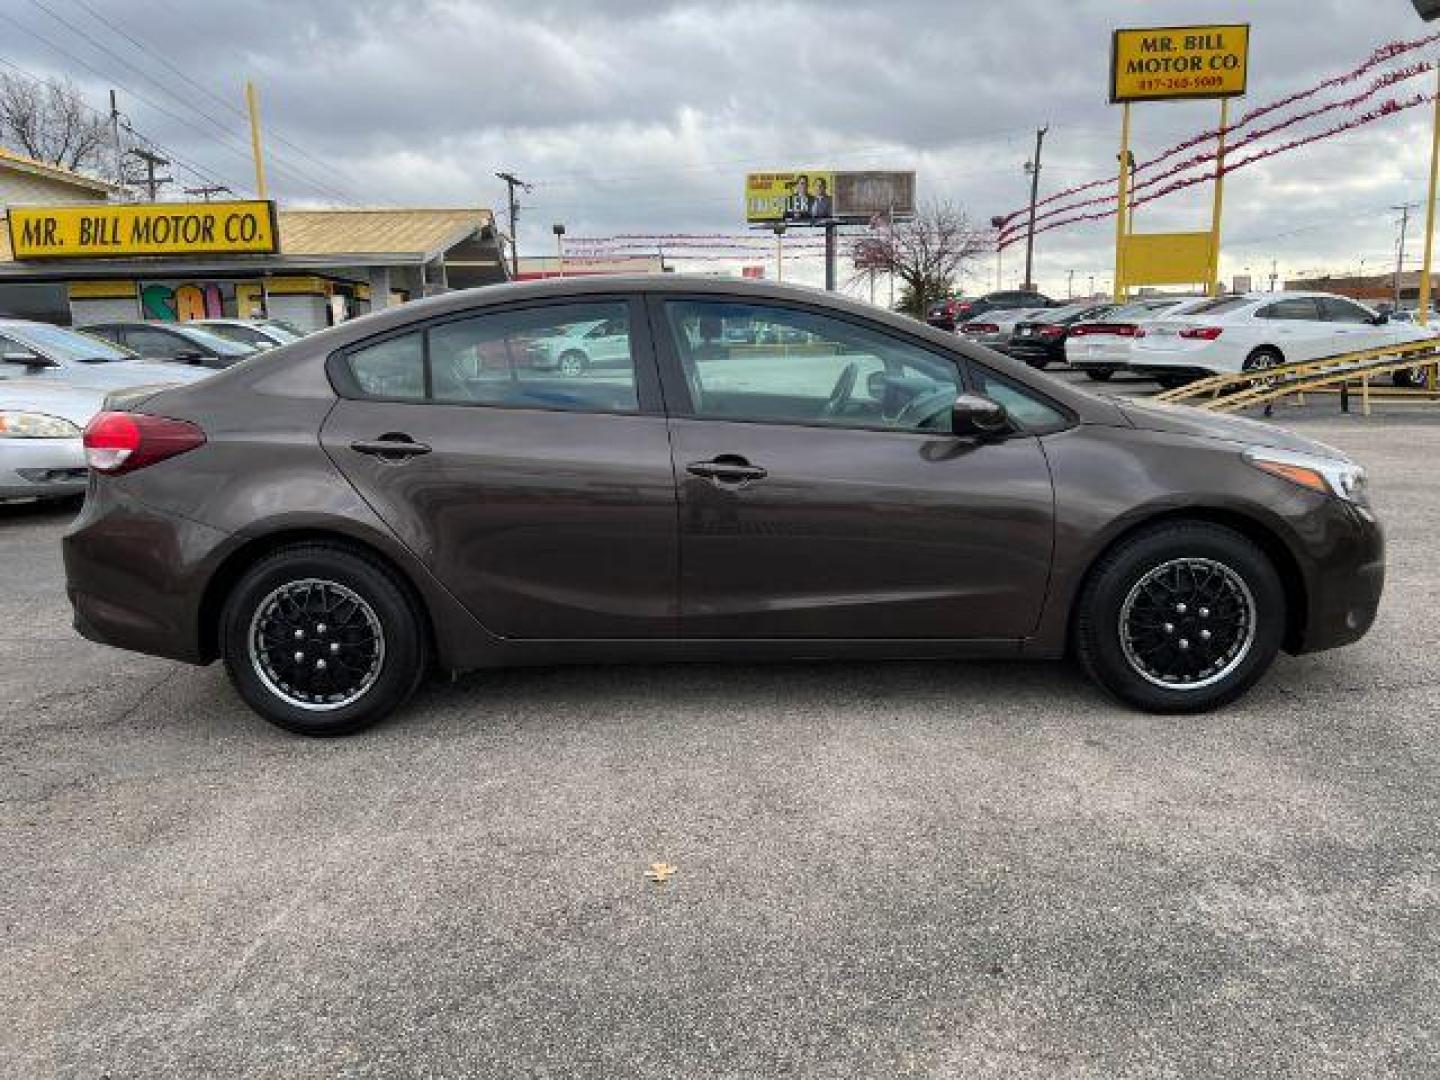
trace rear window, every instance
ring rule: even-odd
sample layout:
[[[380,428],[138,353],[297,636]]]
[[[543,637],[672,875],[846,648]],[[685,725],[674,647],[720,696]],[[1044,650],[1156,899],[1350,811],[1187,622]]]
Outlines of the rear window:
[[[1245,297],[1238,296],[1214,299],[1188,308],[1184,313],[1191,315],[1215,315],[1229,313],[1248,306],[1252,301]]]

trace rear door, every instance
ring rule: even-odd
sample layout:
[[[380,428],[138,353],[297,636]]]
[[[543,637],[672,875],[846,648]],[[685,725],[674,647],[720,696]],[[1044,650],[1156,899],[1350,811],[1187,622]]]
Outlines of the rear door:
[[[958,358],[826,312],[769,301],[759,303],[697,298],[655,298],[652,321],[664,341],[661,352],[679,491],[682,635],[695,638],[946,639],[1014,641],[1033,631],[1044,598],[1053,544],[1053,499],[1049,470],[1036,436],[1023,432],[997,441],[957,437],[948,430],[951,405],[964,382]],[[779,327],[783,343],[736,349],[712,358],[698,351],[701,324],[712,319]],[[1066,423],[1059,412],[1050,410],[1038,423]],[[1014,390],[996,382],[996,395]]]
[[[472,311],[403,329],[332,356],[328,368],[342,397],[322,428],[322,443],[336,464],[395,533],[490,631],[514,639],[669,638],[676,630],[677,538],[674,476],[653,356],[638,302],[623,295]],[[613,365],[566,376],[535,364],[578,322],[615,319],[637,329]]]

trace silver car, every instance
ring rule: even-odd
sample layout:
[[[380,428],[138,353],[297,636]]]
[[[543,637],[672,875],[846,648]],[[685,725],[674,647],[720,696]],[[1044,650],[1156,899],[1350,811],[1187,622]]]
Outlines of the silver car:
[[[21,378],[38,379],[107,390],[115,390],[154,384],[179,384],[200,380],[211,373],[208,369],[144,360],[124,348],[91,335],[45,323],[14,319],[0,319],[0,380]]]
[[[193,321],[187,324],[210,332],[231,341],[249,346],[258,351],[263,351],[300,340],[303,335],[290,329],[288,325],[277,321],[264,319],[214,318]]]
[[[84,427],[102,407],[106,392],[100,389],[72,386],[61,382],[35,378],[0,379],[0,502],[68,497],[83,493],[87,482],[87,467],[81,436]]]
[[[971,321],[962,323],[957,329],[958,333],[969,341],[992,347],[1008,343],[1016,323],[1048,309],[1042,308],[1016,308],[1012,309],[997,309],[986,312]]]

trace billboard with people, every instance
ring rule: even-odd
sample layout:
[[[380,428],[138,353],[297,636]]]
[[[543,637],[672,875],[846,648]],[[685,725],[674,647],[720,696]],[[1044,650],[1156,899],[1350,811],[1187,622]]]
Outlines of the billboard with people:
[[[887,215],[894,219],[903,219],[914,214],[914,172],[841,172],[822,170],[794,170],[752,173],[746,176],[745,200],[746,222],[753,225],[821,225],[838,222],[867,222],[877,215]]]

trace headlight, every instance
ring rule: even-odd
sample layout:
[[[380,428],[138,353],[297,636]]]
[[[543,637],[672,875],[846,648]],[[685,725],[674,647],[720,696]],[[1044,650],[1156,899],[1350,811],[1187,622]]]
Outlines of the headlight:
[[[25,438],[79,438],[82,433],[78,426],[66,419],[41,413],[12,411],[0,411],[0,437]]]
[[[1354,462],[1262,447],[1252,447],[1242,455],[1248,463],[1265,472],[1326,495],[1332,495],[1359,505],[1368,505],[1368,485],[1365,470]]]

